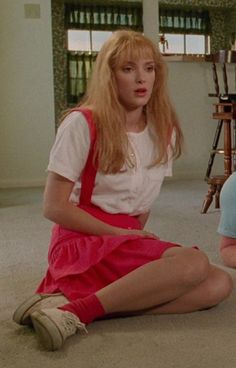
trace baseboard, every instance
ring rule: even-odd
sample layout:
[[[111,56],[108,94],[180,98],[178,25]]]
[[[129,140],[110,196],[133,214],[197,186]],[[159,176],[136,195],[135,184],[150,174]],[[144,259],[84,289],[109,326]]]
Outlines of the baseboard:
[[[15,188],[39,187],[45,185],[45,180],[47,179],[43,178],[45,179],[36,179],[30,180],[32,179],[12,180],[1,180],[0,178],[0,189]],[[187,180],[192,179],[190,180],[200,179],[204,180],[203,174],[194,172],[194,173],[178,172],[176,170],[176,173],[174,172],[172,177],[166,177],[165,180],[172,180],[170,181],[177,180]]]
[[[15,188],[19,188],[36,187],[40,187],[45,185],[45,178],[43,179],[31,179],[13,180],[1,180],[0,178],[0,189]]]

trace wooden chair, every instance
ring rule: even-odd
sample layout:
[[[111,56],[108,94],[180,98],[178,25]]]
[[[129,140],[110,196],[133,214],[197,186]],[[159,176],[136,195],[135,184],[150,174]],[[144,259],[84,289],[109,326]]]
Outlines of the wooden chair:
[[[226,63],[236,63],[236,51],[232,50],[221,50],[212,56],[212,69],[214,85],[215,89],[215,93],[209,93],[208,96],[217,98],[219,102],[225,103],[230,102],[236,102],[236,65],[235,68],[235,93],[229,92],[228,80]],[[218,145],[220,137],[223,124],[223,120],[219,120],[217,124],[209,159],[205,177],[206,182],[209,179],[216,154],[218,153],[222,153],[222,150],[218,149]],[[236,126],[234,121],[233,140],[233,148],[236,147]],[[219,81],[220,69],[223,82],[223,87]],[[234,171],[236,168],[236,164],[234,159]]]
[[[219,198],[221,189],[226,179],[231,175],[232,171],[232,152],[231,129],[231,122],[236,119],[236,103],[219,103],[215,104],[215,111],[212,118],[222,122],[224,129],[224,145],[223,149],[224,159],[224,174],[210,177],[206,180],[209,186],[208,192],[202,206],[202,210],[201,213],[206,213],[213,200],[213,196],[215,195],[215,208],[219,208],[220,206]]]
[[[215,93],[209,93],[209,97],[216,97],[218,100],[218,104],[214,104],[216,109],[216,110],[213,114],[213,119],[218,120],[216,129],[210,153],[209,159],[205,176],[205,180],[209,186],[208,193],[203,203],[201,213],[206,213],[215,195],[215,207],[219,208],[220,205],[219,200],[220,191],[224,182],[232,171],[232,161],[233,163],[233,172],[236,168],[236,155],[235,157],[236,150],[236,118],[235,113],[236,91],[236,78],[235,81],[235,93],[229,92],[227,69],[227,63],[236,63],[236,51],[232,50],[221,50],[212,56],[212,66],[213,78],[215,89]],[[211,172],[216,154],[221,154],[224,153],[224,175],[211,176]],[[218,148],[218,145],[223,125],[224,127],[224,148]],[[220,85],[219,80],[219,70],[220,68],[223,82],[223,89]],[[230,150],[231,167],[229,172],[229,148]],[[231,123],[233,120],[233,135],[231,138]],[[236,77],[236,66],[235,68],[235,79]]]

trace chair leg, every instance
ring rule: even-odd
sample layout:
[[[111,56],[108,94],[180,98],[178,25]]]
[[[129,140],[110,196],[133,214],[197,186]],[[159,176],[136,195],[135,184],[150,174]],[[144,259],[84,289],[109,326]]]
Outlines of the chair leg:
[[[216,192],[216,186],[215,184],[211,184],[208,190],[208,192],[205,199],[203,203],[201,212],[202,214],[206,213],[211,204],[213,200],[213,197]]]
[[[215,200],[215,208],[218,209],[220,208],[220,197],[221,185],[217,185],[216,187]]]
[[[207,168],[205,176],[205,180],[208,180],[210,176],[211,172],[215,157],[216,153],[214,151],[217,149],[223,124],[223,120],[219,120],[217,126],[215,133],[214,138],[211,149],[211,153],[209,159]]]

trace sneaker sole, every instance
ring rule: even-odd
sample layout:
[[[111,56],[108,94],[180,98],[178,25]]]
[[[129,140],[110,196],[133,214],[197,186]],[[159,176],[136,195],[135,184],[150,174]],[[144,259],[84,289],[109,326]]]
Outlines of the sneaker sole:
[[[58,350],[63,346],[64,340],[59,330],[54,322],[42,311],[36,311],[31,314],[31,318],[35,331],[37,334],[41,343],[44,347],[45,349],[49,351],[53,351]]]
[[[31,326],[32,324],[31,317],[28,313],[29,310],[36,304],[44,299],[48,298],[49,297],[63,295],[59,293],[56,294],[36,294],[32,296],[21,304],[15,311],[13,315],[13,321],[20,325],[27,325]]]

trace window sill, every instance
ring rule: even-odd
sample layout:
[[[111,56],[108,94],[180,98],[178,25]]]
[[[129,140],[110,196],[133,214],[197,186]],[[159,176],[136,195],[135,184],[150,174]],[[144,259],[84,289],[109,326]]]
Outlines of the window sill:
[[[172,61],[193,62],[202,62],[209,61],[209,55],[195,55],[171,54],[166,54],[164,53],[162,54],[165,61]]]

